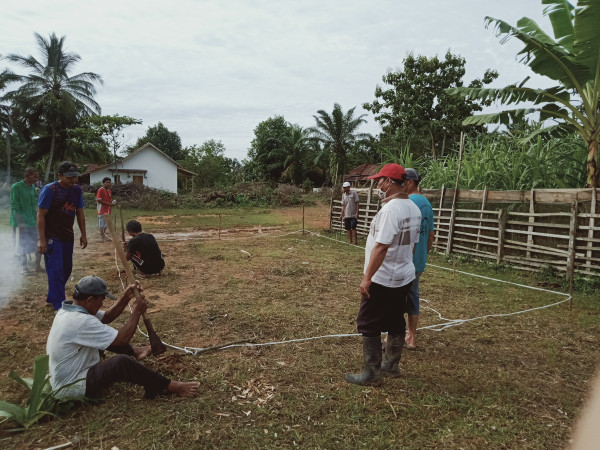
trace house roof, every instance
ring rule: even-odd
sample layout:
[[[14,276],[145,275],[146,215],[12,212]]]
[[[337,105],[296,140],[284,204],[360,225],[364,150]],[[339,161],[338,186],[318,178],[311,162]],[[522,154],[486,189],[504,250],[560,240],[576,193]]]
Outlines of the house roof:
[[[348,182],[357,181],[368,181],[369,177],[378,173],[381,164],[370,164],[366,163],[351,170],[348,174],[344,176],[344,181],[350,181]]]
[[[131,158],[135,155],[148,148],[153,149],[158,152],[177,166],[177,172],[181,173],[185,175],[193,176],[197,176],[197,174],[181,167],[180,165],[166,154],[151,143],[148,142],[140,147],[129,155],[125,157],[118,161],[118,164],[121,164]],[[88,169],[84,174],[86,174],[102,169],[115,165],[115,162],[101,166],[96,166],[93,170],[89,168],[92,164],[88,165]],[[145,172],[147,170],[142,169],[136,170],[134,171]],[[126,171],[123,169],[119,169],[119,171]]]

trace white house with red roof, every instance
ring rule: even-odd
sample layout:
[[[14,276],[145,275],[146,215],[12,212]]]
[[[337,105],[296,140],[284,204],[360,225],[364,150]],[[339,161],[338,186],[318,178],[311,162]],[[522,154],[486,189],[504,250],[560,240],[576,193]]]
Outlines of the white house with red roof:
[[[176,162],[151,143],[146,143],[126,157],[114,163],[94,168],[88,167],[88,171],[82,174],[86,179],[89,174],[89,184],[101,183],[103,178],[108,177],[116,184],[121,183],[128,183],[141,184],[153,188],[163,190],[177,194],[177,178],[178,172],[187,176],[196,176],[196,174],[183,168]]]

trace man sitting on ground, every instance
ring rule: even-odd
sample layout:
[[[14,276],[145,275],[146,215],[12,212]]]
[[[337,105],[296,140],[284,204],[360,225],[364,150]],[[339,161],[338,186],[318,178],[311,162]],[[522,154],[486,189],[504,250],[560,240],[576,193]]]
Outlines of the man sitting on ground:
[[[135,269],[147,275],[158,274],[164,269],[165,263],[160,249],[153,235],[142,232],[142,226],[138,221],[132,220],[126,224],[126,229],[131,238],[128,243],[124,243],[124,248],[126,252],[126,258],[133,262]]]
[[[75,396],[98,397],[101,391],[116,382],[123,381],[143,386],[145,390],[145,398],[153,398],[165,390],[186,397],[196,395],[200,383],[173,381],[137,362],[152,353],[150,347],[132,347],[128,344],[135,332],[140,317],[147,308],[147,303],[143,295],[133,303],[131,315],[121,329],[117,330],[107,325],[117,318],[134,296],[134,288],[142,289],[139,284],[129,286],[117,303],[105,311],[99,311],[105,297],[116,299],[107,289],[106,283],[100,277],[88,276],[81,279],[74,288],[73,301],[65,301],[55,317],[47,342],[47,353],[49,357],[50,383],[54,391],[61,389],[58,393],[59,397]],[[132,355],[119,354],[100,363],[100,351],[106,349],[131,349]]]

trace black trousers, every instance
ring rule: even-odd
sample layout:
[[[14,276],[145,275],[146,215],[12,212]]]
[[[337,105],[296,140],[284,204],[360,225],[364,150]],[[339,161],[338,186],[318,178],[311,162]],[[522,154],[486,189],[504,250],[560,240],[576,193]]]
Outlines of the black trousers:
[[[376,283],[372,283],[369,289],[370,299],[363,297],[361,303],[357,319],[357,324],[358,332],[366,336],[378,336],[383,332],[387,332],[393,335],[405,335],[406,327],[406,322],[404,316],[407,306],[407,297],[411,283],[398,288],[387,287]]]
[[[143,386],[145,390],[145,398],[153,398],[166,389],[170,382],[170,380],[162,375],[147,368],[138,362],[133,357],[123,354],[119,354],[95,365],[90,368],[87,374],[86,381],[86,397],[98,397],[101,391],[107,388],[116,382],[127,382]]]

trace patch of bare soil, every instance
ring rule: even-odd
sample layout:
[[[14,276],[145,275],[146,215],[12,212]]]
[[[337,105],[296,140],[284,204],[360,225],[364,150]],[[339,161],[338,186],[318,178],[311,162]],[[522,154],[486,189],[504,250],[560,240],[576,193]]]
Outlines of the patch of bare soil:
[[[221,237],[226,238],[232,235],[243,235],[266,234],[279,232],[283,231],[281,227],[249,227],[229,229],[208,228],[208,229],[186,231],[174,232],[160,232],[152,233],[157,240],[161,241],[183,240],[207,238],[208,239]]]

